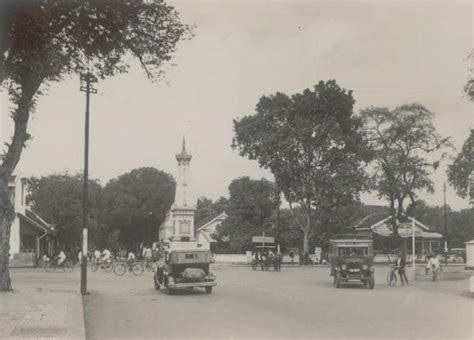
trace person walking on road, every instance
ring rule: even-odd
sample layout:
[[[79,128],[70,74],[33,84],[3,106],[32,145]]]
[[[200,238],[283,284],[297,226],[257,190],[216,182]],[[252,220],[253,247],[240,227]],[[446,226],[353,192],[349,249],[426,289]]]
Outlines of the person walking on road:
[[[406,281],[407,286],[408,284],[408,279],[405,272],[406,262],[406,258],[400,253],[396,261],[396,268],[397,266],[399,276],[401,281],[401,284],[403,287]]]

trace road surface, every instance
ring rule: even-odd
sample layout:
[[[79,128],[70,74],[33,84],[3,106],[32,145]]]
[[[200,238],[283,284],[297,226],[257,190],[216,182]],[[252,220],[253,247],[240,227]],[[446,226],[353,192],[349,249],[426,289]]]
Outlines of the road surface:
[[[121,277],[101,272],[89,273],[89,295],[84,298],[86,333],[88,339],[161,337],[257,337],[366,338],[370,337],[381,338],[415,338],[422,337],[471,339],[473,335],[473,300],[464,293],[446,289],[442,282],[417,282],[406,287],[388,287],[385,282],[386,267],[376,267],[376,286],[373,291],[358,285],[337,289],[333,286],[326,267],[302,267],[283,268],[281,273],[254,271],[247,267],[231,266],[216,266],[212,269],[217,275],[218,285],[211,294],[205,294],[202,290],[184,291],[170,296],[164,291],[156,291],[153,286],[152,273],[146,272],[138,278],[129,273]]]

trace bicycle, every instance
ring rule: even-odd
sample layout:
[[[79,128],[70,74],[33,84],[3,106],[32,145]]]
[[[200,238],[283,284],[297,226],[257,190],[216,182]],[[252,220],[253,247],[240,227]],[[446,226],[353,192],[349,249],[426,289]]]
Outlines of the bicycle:
[[[396,266],[392,266],[390,272],[388,272],[386,277],[387,283],[390,286],[395,286],[397,282],[397,278],[396,273],[397,268]]]
[[[60,268],[61,269],[65,272],[72,272],[74,268],[74,264],[69,260],[65,260],[62,264],[58,264],[57,260],[52,260],[44,263],[44,267],[43,267],[46,272],[53,272]]]
[[[105,261],[107,262],[98,262],[92,263],[91,267],[91,271],[94,272],[96,272],[99,268],[103,270],[105,272],[110,273],[113,269],[113,263],[109,261]]]
[[[146,270],[149,271],[156,271],[156,270],[158,266],[159,265],[155,262],[148,261],[144,261],[143,265]]]
[[[124,275],[127,270],[135,275],[139,275],[143,274],[144,270],[144,268],[143,264],[139,262],[135,262],[131,264],[125,263],[127,262],[119,262],[121,263],[117,263],[113,266],[113,270],[116,275],[120,276]]]

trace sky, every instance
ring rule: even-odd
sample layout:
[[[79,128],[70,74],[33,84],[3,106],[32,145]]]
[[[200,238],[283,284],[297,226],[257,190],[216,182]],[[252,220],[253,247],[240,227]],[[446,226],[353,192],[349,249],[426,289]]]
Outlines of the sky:
[[[177,171],[176,153],[180,152],[182,137],[186,136],[187,149],[193,156],[191,163],[191,189],[195,196],[204,196],[214,199],[228,195],[228,186],[232,180],[241,176],[272,179],[270,172],[259,168],[257,162],[242,157],[231,148],[233,119],[253,114],[259,97],[279,92],[290,94],[299,93],[323,80],[334,79],[344,88],[351,89],[356,100],[355,112],[370,106],[396,107],[403,104],[416,102],[424,105],[435,114],[434,124],[442,136],[451,136],[456,150],[451,152],[453,158],[468,136],[469,128],[474,128],[473,106],[462,92],[469,74],[468,56],[473,46],[473,9],[469,1],[209,1],[174,0],[169,2],[178,10],[184,23],[196,25],[193,39],[180,42],[172,62],[165,67],[166,79],[152,84],[136,62],[132,60],[129,72],[94,84],[99,92],[91,97],[90,176],[105,185],[109,180],[138,167],[151,166],[175,175]],[[55,172],[81,173],[83,167],[85,94],[79,91],[78,77],[70,77],[59,83],[51,84],[46,94],[40,98],[29,125],[29,131],[33,138],[24,150],[17,168],[26,175],[43,176]],[[432,195],[421,193],[420,197],[433,205],[442,205],[446,160],[433,176],[437,191]],[[7,95],[1,93],[1,142],[9,142],[13,129]],[[447,202],[454,209],[467,208],[468,202],[457,197],[448,186]],[[373,193],[362,194],[362,201],[368,204],[386,204]]]

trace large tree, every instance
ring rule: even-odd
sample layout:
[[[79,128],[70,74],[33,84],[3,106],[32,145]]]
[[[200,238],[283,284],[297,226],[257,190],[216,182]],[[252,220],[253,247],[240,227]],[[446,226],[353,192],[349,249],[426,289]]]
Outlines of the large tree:
[[[387,108],[371,107],[361,111],[361,115],[364,121],[370,145],[374,152],[373,169],[373,181],[380,197],[388,200],[390,204],[392,226],[395,239],[400,239],[396,220],[402,220],[407,216],[412,214],[410,210],[416,208],[417,194],[422,190],[434,192],[433,183],[430,176],[445,155],[443,149],[450,145],[449,139],[440,136],[433,125],[433,113],[420,104],[401,105],[393,110]],[[410,209],[406,210],[405,204],[408,199],[410,203]]]
[[[82,201],[83,191],[82,175],[71,175],[67,174],[56,174],[32,179],[31,196],[33,210],[41,216],[47,221],[55,225],[56,236],[61,246],[67,249],[74,249],[79,246],[82,230]],[[100,224],[101,210],[102,188],[98,182],[90,180],[89,183],[89,204],[90,208],[89,221],[92,230],[105,227]],[[97,241],[91,237],[92,244]]]
[[[149,243],[158,240],[158,227],[164,221],[166,213],[169,209],[174,199],[175,189],[176,185],[172,176],[154,168],[139,168],[110,181],[104,188],[104,207],[105,221],[112,229],[119,230],[120,234],[120,241],[126,246],[130,248],[136,248],[143,242]]]
[[[61,80],[65,75],[87,71],[103,78],[127,71],[129,56],[137,57],[148,77],[155,79],[159,77],[163,63],[170,60],[175,50],[177,42],[188,35],[189,27],[181,23],[177,12],[161,0],[150,1],[140,0],[42,0],[30,1],[2,0],[0,4],[1,25],[0,30],[0,81],[8,93],[12,107],[11,116],[14,122],[14,130],[12,138],[5,151],[0,166],[0,290],[11,290],[11,282],[8,269],[10,226],[14,216],[13,207],[7,192],[8,181],[19,160],[23,149],[30,138],[28,127],[29,118],[38,98],[48,83]]]
[[[229,191],[230,195],[226,212],[228,216],[218,228],[216,237],[219,239],[229,239],[229,245],[231,250],[238,252],[250,249],[252,245],[252,236],[261,235],[266,228],[270,228],[272,223],[271,218],[276,210],[277,203],[274,184],[266,179],[254,180],[247,177],[242,177],[233,181],[229,186]]]
[[[469,195],[471,200],[474,201],[474,187],[470,187],[474,184],[470,181],[474,175],[474,129],[470,129],[470,135],[464,143],[462,149],[453,162],[448,168],[448,181],[455,189],[459,196],[465,198]]]
[[[241,155],[257,161],[263,168],[270,169],[275,176],[278,187],[289,203],[291,210],[295,212],[294,205],[298,205],[303,217],[295,213],[294,217],[304,236],[303,247],[304,252],[309,252],[309,241],[317,225],[323,223],[325,215],[334,213],[335,207],[349,205],[359,199],[359,194],[365,184],[364,162],[370,160],[364,139],[360,120],[353,115],[354,98],[351,91],[340,88],[334,80],[325,82],[321,81],[312,90],[306,89],[302,93],[289,96],[282,93],[262,97],[257,105],[255,114],[234,121],[235,139]]]

